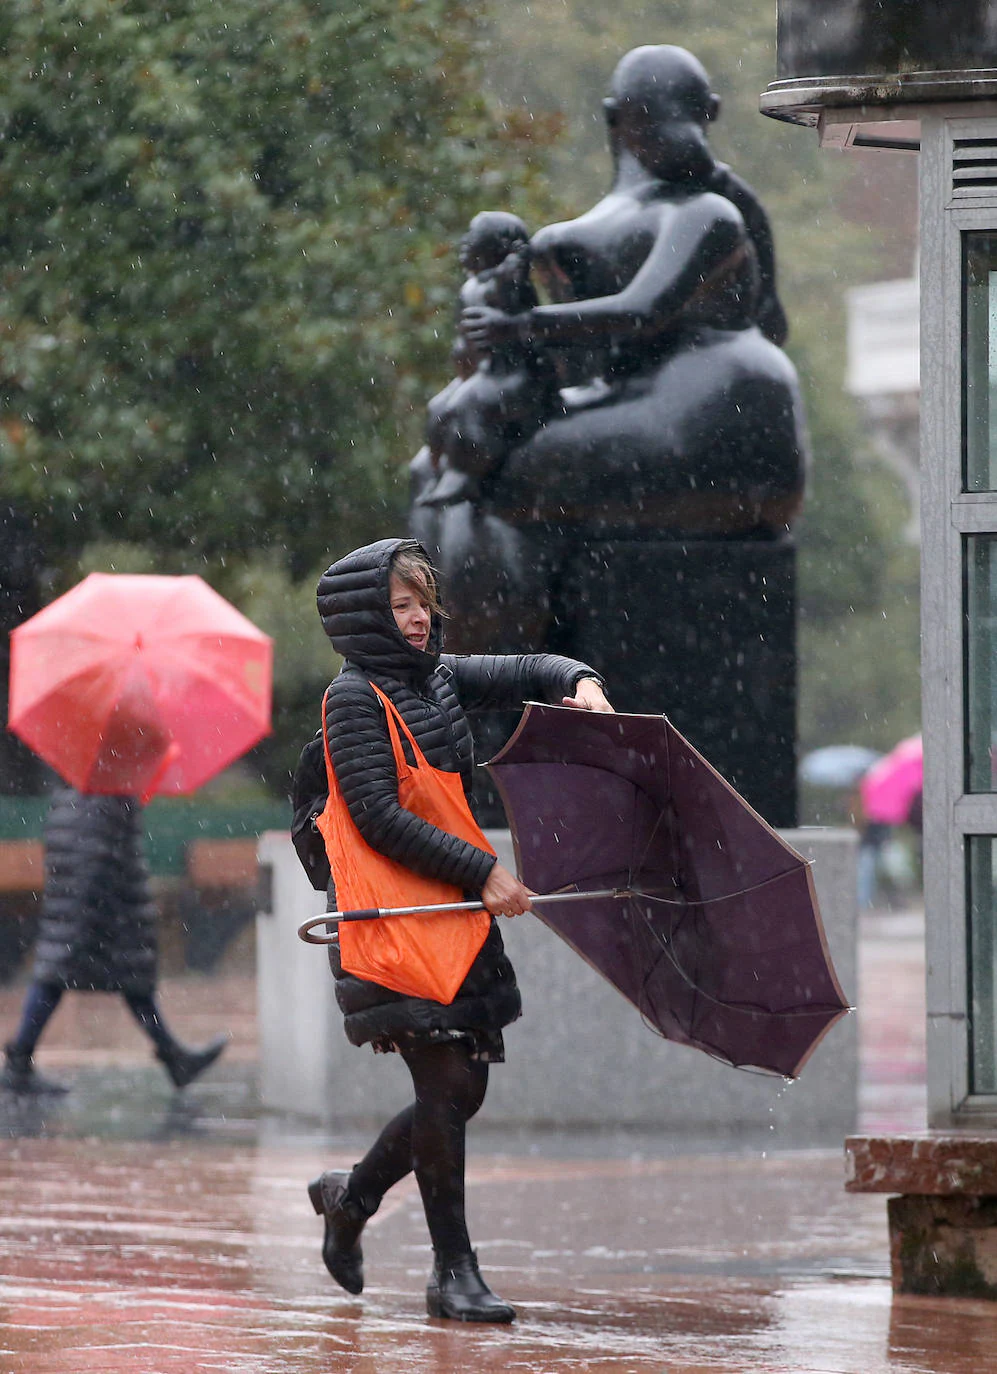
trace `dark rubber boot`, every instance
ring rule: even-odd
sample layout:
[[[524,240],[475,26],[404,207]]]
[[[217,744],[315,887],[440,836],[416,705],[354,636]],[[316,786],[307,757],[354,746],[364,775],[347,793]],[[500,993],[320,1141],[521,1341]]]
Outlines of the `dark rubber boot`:
[[[325,1224],[322,1257],[327,1269],[336,1282],[348,1292],[357,1296],[364,1289],[363,1256],[359,1239],[369,1215],[348,1193],[350,1171],[326,1171],[308,1185],[308,1194],[316,1214],[324,1218]]]
[[[8,1045],[4,1048],[5,1064],[0,1073],[0,1088],[22,1095],[63,1094],[69,1090],[67,1085],[43,1075],[34,1068],[32,1055]]]
[[[209,1067],[221,1054],[228,1043],[228,1035],[220,1035],[200,1049],[188,1048],[175,1041],[171,1042],[167,1048],[156,1049],[156,1056],[163,1064],[175,1087],[182,1089]]]
[[[457,1259],[443,1263],[437,1257],[426,1293],[428,1314],[433,1317],[472,1322],[509,1323],[515,1319],[515,1309],[492,1292],[481,1276],[478,1267],[476,1255],[472,1252]]]

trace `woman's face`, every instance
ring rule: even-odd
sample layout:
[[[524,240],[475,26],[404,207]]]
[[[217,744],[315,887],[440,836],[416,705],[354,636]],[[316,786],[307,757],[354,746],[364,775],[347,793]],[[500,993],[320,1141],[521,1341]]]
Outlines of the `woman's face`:
[[[411,584],[401,580],[396,574],[391,573],[389,583],[390,603],[395,622],[406,641],[417,650],[426,651],[431,627],[431,614],[428,602],[423,594]]]

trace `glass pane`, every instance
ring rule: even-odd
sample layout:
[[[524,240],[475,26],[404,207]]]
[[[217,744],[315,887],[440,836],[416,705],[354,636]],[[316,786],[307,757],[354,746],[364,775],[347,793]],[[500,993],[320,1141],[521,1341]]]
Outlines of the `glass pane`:
[[[964,485],[968,491],[991,491],[997,489],[997,233],[975,232],[964,235],[964,326],[965,442]]]
[[[997,1022],[995,1018],[995,987],[997,983],[994,930],[997,905],[994,888],[994,878],[997,867],[997,838],[990,836],[974,836],[967,839],[969,908],[970,1048],[970,1091],[979,1094],[997,1093]]]
[[[996,791],[994,771],[997,754],[997,674],[994,667],[997,650],[997,535],[968,536],[965,542],[965,667],[967,732],[966,747],[966,791],[979,793]]]

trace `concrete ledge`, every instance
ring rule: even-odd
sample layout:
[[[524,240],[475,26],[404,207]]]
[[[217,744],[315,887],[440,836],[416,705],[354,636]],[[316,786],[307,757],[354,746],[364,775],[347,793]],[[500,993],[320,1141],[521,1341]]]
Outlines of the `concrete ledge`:
[[[691,1136],[756,1136],[777,1145],[837,1143],[856,1126],[858,1071],[856,1016],[833,1027],[794,1083],[729,1068],[694,1050],[665,1041],[645,1026],[635,1009],[538,920],[525,917],[502,923],[502,932],[523,994],[524,1016],[505,1032],[507,1064],[492,1071],[482,1122],[490,1126],[544,1128],[614,1127]],[[340,1125],[380,1122],[408,1101],[411,1080],[397,1056],[375,1056],[349,1046],[342,1029],[324,951],[297,940],[297,925],[324,909],[323,895],[310,888],[286,833],[272,832],[260,839],[259,862],[272,868],[273,912],[258,915],[258,979],[262,1100],[274,1110],[298,1112]],[[851,830],[784,831],[789,842],[811,860],[832,956],[845,993],[854,998],[856,971],[855,835]],[[512,866],[511,844],[507,830],[488,833],[503,861]]]
[[[665,1041],[645,1025],[636,1010],[540,921],[522,918],[502,923],[502,933],[523,993],[524,1017],[506,1031],[507,1067],[492,1074],[486,1108],[489,1118],[525,1125],[615,1126],[693,1135],[769,1134],[774,1142],[822,1143],[853,1131],[857,1120],[857,1022],[853,1015],[830,1030],[795,1083],[736,1069],[710,1059],[702,1052]],[[814,874],[831,951],[844,992],[854,999],[856,958],[855,837],[849,830],[781,831],[789,843],[814,862]],[[506,830],[488,833],[503,862],[514,868],[511,844]]]
[[[997,1197],[997,1136],[951,1133],[925,1132],[909,1135],[857,1136],[846,1139],[846,1190],[852,1192],[873,1192],[941,1196],[960,1195]]]

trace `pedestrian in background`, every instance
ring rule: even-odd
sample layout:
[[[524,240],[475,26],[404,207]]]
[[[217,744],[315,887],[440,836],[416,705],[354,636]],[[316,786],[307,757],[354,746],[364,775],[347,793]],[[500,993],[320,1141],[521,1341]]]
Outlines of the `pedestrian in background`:
[[[464,709],[511,708],[530,698],[610,712],[598,675],[581,662],[551,655],[442,655],[442,615],[435,573],[420,544],[391,538],[357,550],[331,566],[318,584],[318,607],[326,633],[345,663],[325,696],[323,719],[328,798],[311,808],[331,864],[328,910],[401,904],[383,897],[438,887],[437,902],[480,897],[484,910],[339,924],[340,946],[329,946],[337,998],[350,1042],[400,1054],[412,1076],[415,1100],[390,1121],[353,1171],[326,1171],[308,1187],[312,1206],[324,1220],[323,1260],[334,1279],[351,1294],[363,1291],[361,1232],[389,1189],[414,1169],[433,1246],[434,1263],[426,1294],[429,1315],[466,1321],[509,1322],[515,1310],[490,1290],[480,1273],[467,1230],[464,1193],[466,1123],[483,1103],[491,1064],[504,1059],[502,1028],[520,1015],[520,994],[494,915],[516,916],[529,909],[532,894],[498,859],[469,810],[474,748]],[[418,991],[425,966],[448,962],[459,944],[466,955],[448,970],[454,990],[447,996]],[[305,748],[295,789],[300,796],[303,775],[313,779],[317,740]],[[301,807],[296,822],[307,836],[307,807]]]
[[[154,905],[151,899],[139,800],[130,796],[84,794],[69,787],[56,792],[46,821],[44,841],[44,888],[32,980],[25,997],[19,1029],[4,1048],[5,1064],[0,1073],[0,1087],[18,1093],[60,1093],[66,1086],[39,1073],[33,1065],[33,1051],[65,991],[121,993],[131,1013],[154,1045],[154,1051],[175,1086],[182,1089],[219,1057],[229,1038],[222,1034],[200,1049],[187,1048],[176,1039],[165,1022],[156,998],[157,954]]]

